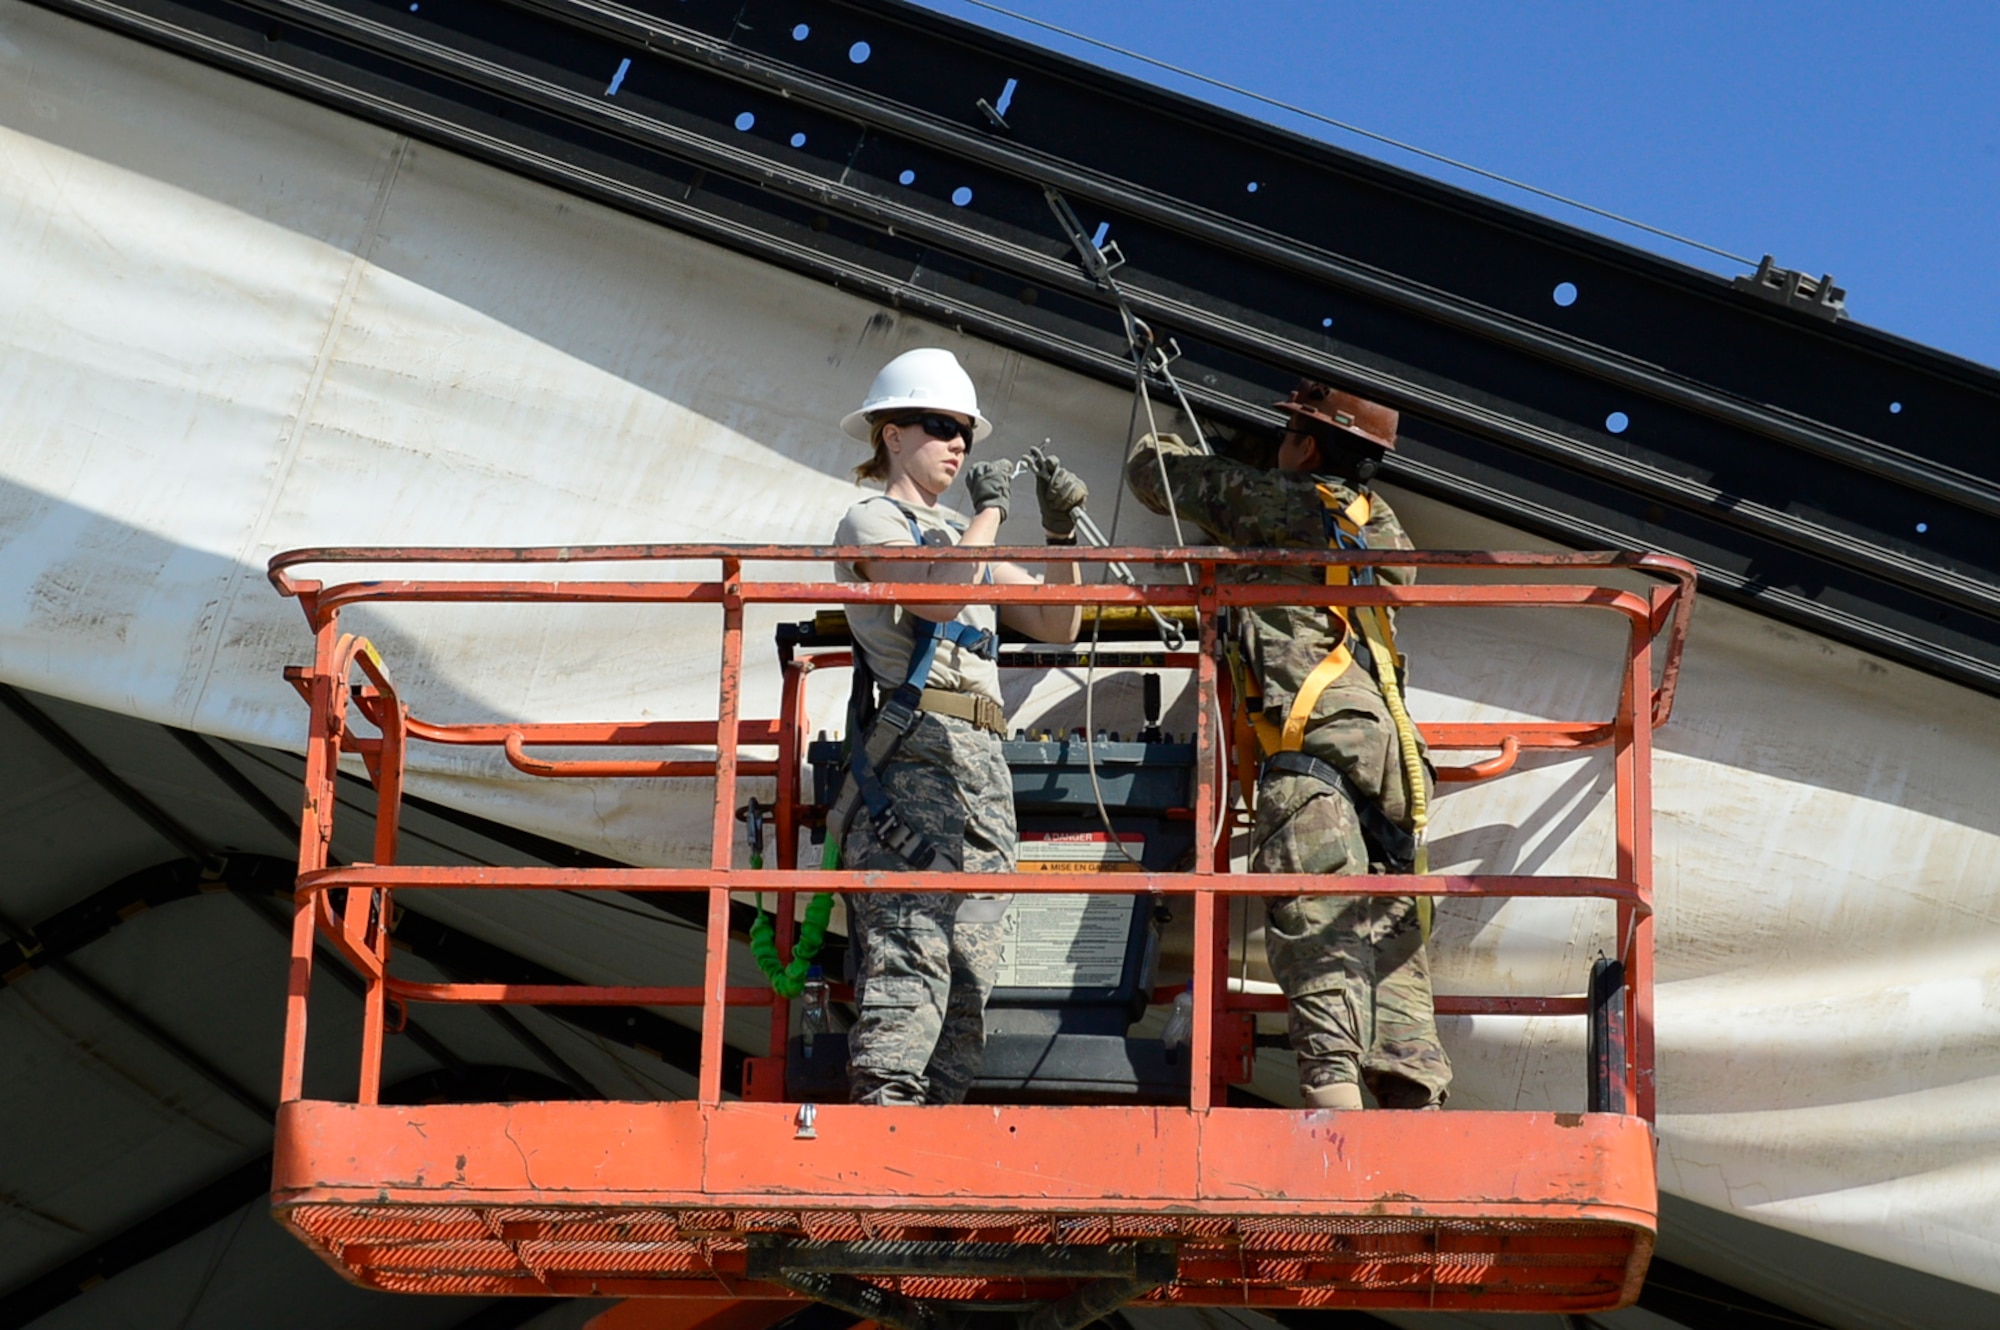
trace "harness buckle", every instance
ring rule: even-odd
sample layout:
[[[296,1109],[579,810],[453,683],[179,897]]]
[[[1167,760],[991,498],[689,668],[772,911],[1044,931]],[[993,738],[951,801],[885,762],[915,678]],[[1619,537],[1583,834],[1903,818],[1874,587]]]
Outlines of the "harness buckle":
[[[886,724],[899,733],[907,733],[915,723],[921,700],[921,693],[906,697],[907,686],[894,691],[879,709],[876,719],[878,724]]]
[[[886,848],[905,860],[912,869],[921,871],[929,867],[936,857],[936,847],[920,832],[904,823],[890,808],[872,818],[874,832],[878,841]]]
[[[976,634],[958,640],[957,645],[964,649],[970,650],[983,659],[990,661],[997,660],[998,652],[998,639],[996,633],[989,629],[980,629]]]

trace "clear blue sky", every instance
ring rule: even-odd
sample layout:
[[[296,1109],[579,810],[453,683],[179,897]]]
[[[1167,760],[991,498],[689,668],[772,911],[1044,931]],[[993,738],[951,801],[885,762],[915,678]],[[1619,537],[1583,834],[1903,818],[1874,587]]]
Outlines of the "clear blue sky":
[[[1003,0],[1006,7],[1753,258],[1771,252],[1780,265],[1833,275],[1855,320],[2000,368],[2000,0],[1845,2],[1546,0],[1356,4],[1338,0]],[[1143,67],[957,0],[921,0],[931,8],[1178,90],[1728,276],[1746,269],[1265,106]]]

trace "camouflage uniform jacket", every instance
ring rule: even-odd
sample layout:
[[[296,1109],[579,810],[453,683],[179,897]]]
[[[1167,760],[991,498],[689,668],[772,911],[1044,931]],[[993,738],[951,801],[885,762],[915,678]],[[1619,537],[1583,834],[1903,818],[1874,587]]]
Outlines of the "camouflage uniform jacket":
[[[1161,475],[1163,469],[1177,515],[1229,547],[1325,550],[1328,546],[1325,511],[1317,486],[1327,484],[1346,505],[1361,493],[1337,478],[1254,468],[1245,464],[1204,454],[1173,434],[1144,438],[1128,463],[1127,480],[1136,498],[1155,513],[1169,512]],[[1281,725],[1307,675],[1339,644],[1333,618],[1321,607],[1276,607],[1257,608],[1246,616],[1246,654],[1260,686],[1265,715]],[[1412,549],[1412,544],[1387,501],[1368,490],[1372,508],[1362,536],[1369,549]],[[1310,566],[1224,569],[1225,579],[1233,581],[1324,586],[1324,570]],[[1342,690],[1359,687],[1380,693],[1378,685],[1357,662],[1317,703],[1315,719],[1332,713]],[[1381,582],[1407,586],[1416,580],[1413,566],[1381,566],[1375,572]]]

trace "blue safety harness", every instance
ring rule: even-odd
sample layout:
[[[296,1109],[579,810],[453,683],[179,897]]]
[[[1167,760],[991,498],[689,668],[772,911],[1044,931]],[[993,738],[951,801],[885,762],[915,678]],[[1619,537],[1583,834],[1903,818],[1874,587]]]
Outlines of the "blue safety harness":
[[[923,835],[897,817],[889,795],[878,774],[916,722],[921,700],[940,644],[948,642],[990,661],[998,658],[995,632],[959,621],[937,622],[919,620],[920,627],[913,625],[914,643],[903,682],[890,692],[872,718],[875,727],[887,726],[887,733],[877,740],[868,715],[874,704],[875,682],[857,642],[854,658],[854,686],[849,708],[849,769],[878,840],[919,871],[929,868],[937,857],[936,847]],[[903,504],[886,496],[874,496],[895,504],[908,523],[916,545],[930,544],[914,514]],[[990,568],[983,580],[992,581]],[[862,742],[866,733],[874,742]]]

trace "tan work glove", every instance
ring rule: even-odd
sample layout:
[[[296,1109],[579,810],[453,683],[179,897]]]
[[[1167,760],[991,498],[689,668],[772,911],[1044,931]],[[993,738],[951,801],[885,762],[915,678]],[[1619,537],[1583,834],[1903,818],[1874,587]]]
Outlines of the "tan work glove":
[[[1028,464],[1036,476],[1036,488],[1043,528],[1047,534],[1063,537],[1073,536],[1075,532],[1075,510],[1084,506],[1088,499],[1088,487],[1075,473],[1062,465],[1060,459],[1037,448],[1031,448],[1027,455]]]

